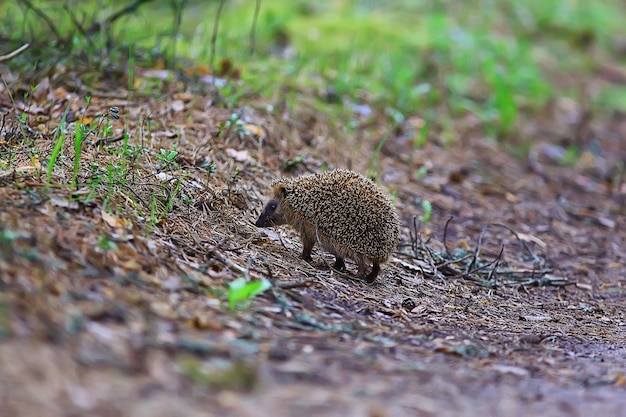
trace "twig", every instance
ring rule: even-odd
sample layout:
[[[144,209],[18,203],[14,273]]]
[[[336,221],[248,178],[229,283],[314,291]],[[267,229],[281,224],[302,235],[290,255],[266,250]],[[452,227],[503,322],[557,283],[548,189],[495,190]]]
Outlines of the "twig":
[[[209,251],[209,254],[213,255],[217,260],[221,262],[234,271],[243,274],[247,274],[247,269],[243,268],[232,261],[232,260],[221,253],[215,248],[214,248]]]
[[[28,173],[26,172],[34,171],[42,168],[38,168],[34,166],[24,166],[22,167],[18,167],[12,170],[0,171],[0,179],[12,176],[14,176],[17,174]]]
[[[471,277],[471,275],[477,272],[485,269],[489,267],[500,260],[502,254],[504,250],[504,245],[502,245],[501,248],[499,255],[493,260],[487,264],[475,268],[464,273],[460,275],[452,276],[447,277],[449,278],[464,278]]]
[[[479,260],[479,256],[482,246],[482,240],[486,232],[487,227],[483,227],[479,236],[478,242],[475,250],[474,251],[474,257],[466,269],[467,272],[471,271],[474,266],[478,261]]]
[[[50,18],[40,9],[34,5],[28,0],[19,0],[24,4],[43,20],[52,32],[56,38],[59,43],[64,43],[63,39],[56,27]]]
[[[487,280],[489,281],[493,281],[493,287],[497,289],[497,268],[499,265],[504,249],[504,245],[502,245],[500,251],[493,264],[494,265],[488,276]]]
[[[417,255],[418,251],[418,240],[421,240],[419,236],[418,229],[417,220],[416,222],[417,216],[413,214],[413,229],[415,234],[414,235],[412,230],[409,230],[410,237],[411,243],[411,248],[415,255]],[[420,244],[420,248],[421,250],[421,246]]]
[[[210,43],[210,54],[209,63],[212,74],[212,78],[213,86],[215,86],[216,74],[215,67],[214,62],[215,64],[216,43],[218,31],[220,17],[225,0],[220,0],[216,14],[213,30]]]
[[[266,268],[266,273],[270,281],[274,280],[273,279],[273,275],[271,271],[270,267],[267,261],[267,257],[266,256],[254,255],[249,258],[246,264],[245,277],[247,281],[250,281],[249,272],[249,271],[253,270],[259,272],[261,272],[256,269],[252,269],[252,265],[257,258],[261,258],[263,264]]]
[[[30,47],[30,43],[26,43],[17,49],[5,55],[1,56],[0,57],[0,62],[8,61],[9,60],[20,54]]]
[[[256,27],[260,10],[261,4],[261,0],[256,0],[255,8],[255,12],[254,12],[250,35],[250,57],[254,56],[255,52],[256,44]]]
[[[517,233],[510,227],[502,223],[492,223],[491,225],[504,228],[511,232],[516,238],[517,240],[521,242],[525,249],[532,258],[535,259],[536,257],[534,253],[530,248],[525,241],[521,239]]]
[[[85,29],[74,13],[71,8],[68,4],[63,4],[63,8],[68,14],[70,18],[70,19],[79,32],[83,37],[87,37],[87,34]],[[92,47],[94,45],[93,44],[90,39],[89,42]]]
[[[526,274],[531,274],[531,279],[535,279],[535,274],[541,275],[545,275],[553,272],[553,270],[551,269],[542,269],[538,270],[534,268],[529,270],[524,269],[514,270],[501,270],[498,272],[502,275],[510,275],[519,274],[517,275]]]
[[[172,64],[176,58],[176,47],[178,35],[180,33],[180,29],[182,21],[182,14],[188,0],[180,0],[180,3],[174,0],[172,3],[175,8],[175,24],[174,29],[172,33],[171,40],[172,44],[171,55],[170,60],[171,60],[170,64]]]
[[[418,265],[424,275],[434,276],[438,276],[438,266],[433,256],[432,250],[428,247],[424,245],[420,249],[422,254],[426,253],[426,259],[424,259],[424,256],[417,256],[417,253],[415,253],[415,259],[420,259],[426,261],[428,264],[428,266],[432,272],[426,272],[422,267]]]
[[[126,132],[124,132],[119,135],[113,137],[105,138],[98,139],[97,141],[93,143],[94,146],[98,146],[104,144],[108,144],[117,142],[123,140],[126,134]]]
[[[93,41],[87,33],[83,25],[78,20],[71,8],[68,4],[64,4],[63,8],[68,14],[72,22],[84,39],[86,39],[89,44],[94,50],[97,49]]]
[[[140,6],[144,3],[146,3],[154,0],[135,0],[135,2],[131,3],[111,15],[104,21],[105,25],[100,22],[94,22],[87,30],[87,32],[96,32],[100,30],[104,26],[109,26],[117,20],[125,15],[133,12],[137,10],[139,6]]]
[[[447,234],[449,223],[453,220],[454,216],[449,216],[449,217],[446,221],[444,228],[443,241],[443,243],[447,257],[452,258],[452,256],[448,247],[447,242]]]
[[[306,288],[313,286],[314,282],[311,280],[307,280],[305,281],[296,283],[292,283],[278,284],[275,286],[281,289],[291,289],[303,287],[308,287]]]

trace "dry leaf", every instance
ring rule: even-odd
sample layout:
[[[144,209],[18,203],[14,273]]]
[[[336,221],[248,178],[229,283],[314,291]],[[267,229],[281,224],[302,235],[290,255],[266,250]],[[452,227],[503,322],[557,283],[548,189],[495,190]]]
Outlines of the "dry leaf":
[[[234,159],[238,162],[247,162],[249,159],[249,154],[248,150],[244,150],[238,151],[234,149],[230,148],[229,147],[226,151],[226,152],[228,156]]]
[[[546,248],[548,245],[543,241],[537,237],[536,236],[524,233],[517,233],[517,237],[518,236],[520,240],[528,242],[533,242],[535,243],[542,248]]]
[[[170,103],[170,107],[172,111],[176,113],[181,112],[185,109],[184,102],[181,100],[175,100]]]
[[[109,213],[105,210],[102,210],[101,213],[102,220],[111,227],[115,229],[122,227],[123,227],[123,223],[122,222],[119,218],[114,215]]]
[[[244,124],[243,126],[244,130],[251,134],[252,135],[257,138],[260,138],[264,136],[264,130],[259,126],[251,124]]]

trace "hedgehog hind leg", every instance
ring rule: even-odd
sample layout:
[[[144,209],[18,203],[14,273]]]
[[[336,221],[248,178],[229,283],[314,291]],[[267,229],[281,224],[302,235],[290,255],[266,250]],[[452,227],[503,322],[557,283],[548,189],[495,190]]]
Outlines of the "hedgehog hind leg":
[[[373,265],[372,270],[365,278],[366,282],[371,283],[373,283],[375,280],[380,270],[380,267],[378,263],[374,262]]]
[[[366,260],[362,259],[357,261],[358,267],[357,277],[364,280],[369,283],[373,283],[375,280],[380,270],[379,263],[375,262],[373,264],[372,271],[368,274],[366,273],[368,268],[368,264]]]
[[[372,271],[368,274],[366,274],[367,266],[366,262],[360,262],[358,272],[357,274],[359,278],[364,279],[368,283],[373,283],[375,280],[380,270],[379,263],[375,262],[373,264]]]
[[[336,254],[335,253],[336,260],[333,266],[333,268],[339,271],[342,271],[346,269],[345,263],[345,259],[342,257]]]

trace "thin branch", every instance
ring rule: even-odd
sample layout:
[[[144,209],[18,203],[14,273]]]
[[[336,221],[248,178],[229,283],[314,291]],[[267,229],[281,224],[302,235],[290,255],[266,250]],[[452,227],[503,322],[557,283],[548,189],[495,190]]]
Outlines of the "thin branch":
[[[117,20],[125,15],[134,12],[143,4],[154,0],[135,0],[133,3],[129,4],[111,15],[105,19],[104,24],[100,22],[94,22],[87,30],[87,32],[96,32],[100,30],[104,26],[109,26]]]
[[[488,281],[493,281],[493,288],[497,288],[497,269],[500,263],[501,258],[504,251],[504,245],[502,245],[499,253],[495,260],[494,265],[488,276]]]
[[[7,61],[20,54],[30,47],[30,43],[25,44],[19,48],[5,55],[1,56],[0,57],[0,62],[2,62]]]
[[[417,216],[413,214],[413,230],[409,230],[410,237],[411,243],[411,248],[416,257],[417,257],[418,251],[418,240],[420,240],[417,222]],[[413,231],[414,231],[415,234],[413,234]]]
[[[98,146],[104,144],[108,144],[117,142],[123,140],[126,134],[126,132],[124,132],[114,137],[102,138],[99,139],[93,143],[93,146]]]
[[[68,14],[72,22],[84,39],[86,39],[90,46],[94,49],[96,49],[94,42],[86,32],[85,27],[81,23],[73,12],[70,6],[65,3],[63,7]]]
[[[526,242],[520,238],[518,234],[510,227],[502,223],[492,223],[493,226],[501,227],[506,229],[512,233],[516,238],[524,247],[530,256],[534,259],[536,259],[536,257],[534,253],[530,248]]]
[[[52,32],[56,38],[59,43],[63,43],[64,41],[62,37],[54,24],[50,18],[40,9],[34,5],[28,0],[20,0],[20,2],[26,5],[26,7],[30,9],[43,20]]]
[[[216,14],[213,31],[211,38],[209,65],[212,72],[213,85],[215,85],[216,76],[215,65],[216,42],[217,38],[220,17],[225,0],[220,0]]]
[[[67,4],[63,4],[63,8],[68,14],[70,18],[70,19],[79,32],[83,37],[87,37],[87,34],[85,28],[82,24],[78,19],[72,10],[72,8]]]
[[[256,47],[256,28],[261,6],[261,0],[256,0],[255,10],[252,24],[250,34],[250,57],[254,56]]]
[[[482,248],[482,241],[487,230],[487,227],[484,226],[482,229],[478,239],[477,245],[474,251],[474,256],[472,260],[468,266],[467,265],[466,271],[468,271],[468,273],[473,269],[475,264],[477,264],[480,258],[479,256]]]
[[[284,290],[304,287],[308,288],[313,286],[314,282],[311,280],[306,280],[302,282],[292,283],[287,283],[277,284],[276,287],[277,287]]]
[[[241,273],[242,274],[247,275],[247,269],[240,266],[231,260],[231,259],[224,255],[215,248],[209,250],[207,254],[213,257],[224,264],[228,267],[235,272]]]
[[[180,0],[180,2],[173,0],[172,3],[174,9],[175,7],[175,20],[174,29],[172,33],[171,40],[171,55],[169,58],[171,65],[176,58],[176,48],[178,35],[179,35],[182,22],[182,17],[183,11],[186,6],[187,0]]]
[[[444,228],[443,241],[443,243],[447,257],[452,258],[452,256],[448,247],[447,242],[447,234],[449,223],[453,220],[454,216],[450,216],[446,221]]]
[[[489,267],[494,264],[499,262],[504,251],[504,245],[502,245],[500,251],[498,255],[495,259],[488,263],[482,266],[480,266],[459,275],[453,276],[449,276],[446,278],[454,278],[452,279],[461,278],[472,278],[471,275],[479,271],[487,269]]]

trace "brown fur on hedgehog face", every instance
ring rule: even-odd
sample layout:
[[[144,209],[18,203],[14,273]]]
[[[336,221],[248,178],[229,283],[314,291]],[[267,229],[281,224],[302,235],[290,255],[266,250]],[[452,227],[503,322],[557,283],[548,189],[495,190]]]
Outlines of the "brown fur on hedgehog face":
[[[379,270],[379,264],[385,262],[396,247],[399,236],[399,221],[394,207],[389,199],[378,186],[366,178],[354,172],[345,170],[338,170],[294,178],[282,178],[273,182],[273,195],[255,224],[260,227],[284,224],[290,224],[300,235],[303,247],[302,258],[310,261],[313,246],[317,243],[336,257],[335,267],[343,270],[345,257],[354,260],[358,266],[358,275],[369,282],[373,282]],[[370,261],[374,265],[371,273],[366,276],[365,272]]]
[[[268,202],[265,206],[261,214],[255,224],[258,227],[269,227],[287,224],[288,222],[284,212],[282,202],[285,196],[285,192],[284,188],[274,191],[278,191]]]

